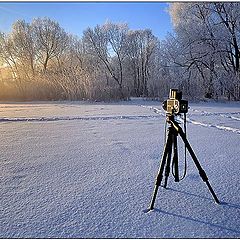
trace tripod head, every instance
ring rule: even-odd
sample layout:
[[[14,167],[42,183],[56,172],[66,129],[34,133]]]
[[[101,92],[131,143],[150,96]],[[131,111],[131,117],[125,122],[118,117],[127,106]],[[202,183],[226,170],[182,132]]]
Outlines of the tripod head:
[[[170,123],[175,122],[175,119],[176,115],[172,114],[168,114],[167,112],[166,117],[166,122],[172,124]]]

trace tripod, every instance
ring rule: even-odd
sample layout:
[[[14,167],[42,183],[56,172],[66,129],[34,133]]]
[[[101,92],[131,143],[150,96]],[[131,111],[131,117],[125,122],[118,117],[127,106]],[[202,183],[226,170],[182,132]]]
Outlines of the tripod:
[[[167,116],[167,122],[169,125],[168,130],[168,134],[166,142],[164,148],[163,156],[162,157],[160,167],[156,178],[154,190],[150,205],[149,210],[153,209],[157,194],[159,186],[160,186],[163,179],[163,175],[164,169],[165,167],[165,181],[163,187],[166,188],[169,175],[170,171],[171,162],[172,148],[173,150],[173,159],[172,159],[174,166],[174,172],[175,182],[179,182],[178,167],[178,163],[177,142],[177,138],[178,134],[179,134],[185,144],[185,145],[195,164],[199,172],[199,174],[202,179],[206,184],[216,203],[220,203],[208,180],[208,178],[205,172],[201,166],[198,160],[187,139],[185,134],[179,124],[175,121],[173,113],[172,115]]]

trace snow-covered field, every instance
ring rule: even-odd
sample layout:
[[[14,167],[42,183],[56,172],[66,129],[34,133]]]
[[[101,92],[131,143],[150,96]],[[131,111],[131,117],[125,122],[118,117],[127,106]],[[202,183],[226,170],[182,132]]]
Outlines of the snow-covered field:
[[[144,214],[151,199],[155,179],[164,145],[164,113],[159,102],[134,100],[130,102],[105,104],[101,103],[68,102],[18,103],[0,104],[0,164],[1,168],[0,185],[1,198],[0,203],[0,238],[149,238],[240,238],[240,103],[191,103],[188,115],[188,138],[222,205],[216,205],[205,184],[201,179],[192,160],[188,155],[187,177],[179,183],[175,183],[173,177],[169,177],[168,189],[160,188],[155,204],[155,210]],[[180,172],[183,173],[183,151],[180,151]],[[184,147],[180,143],[179,150]]]

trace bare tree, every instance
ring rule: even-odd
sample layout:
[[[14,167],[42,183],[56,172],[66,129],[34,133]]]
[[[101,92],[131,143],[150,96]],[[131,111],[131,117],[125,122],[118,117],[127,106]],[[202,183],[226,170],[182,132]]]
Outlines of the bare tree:
[[[50,60],[62,54],[67,47],[68,43],[68,36],[66,32],[60,27],[58,23],[47,18],[42,19],[38,18],[39,19],[34,19],[32,24],[31,25],[33,29],[35,36],[36,40],[37,52],[38,61],[42,64],[44,72],[46,71]]]
[[[133,84],[134,92],[136,96],[148,96],[148,81],[150,77],[150,65],[155,63],[150,61],[158,42],[156,37],[152,34],[151,30],[136,30],[134,31],[129,31],[127,41],[127,53],[133,74]]]
[[[36,51],[35,40],[33,34],[32,28],[29,24],[22,20],[18,20],[17,22],[13,24],[11,35],[11,37],[13,44],[13,49],[15,57],[18,62],[23,68],[28,79],[35,75],[36,57]],[[30,68],[30,71],[27,70]],[[28,75],[31,74],[31,76]]]
[[[21,64],[18,64],[18,63],[14,46],[15,45],[13,40],[11,34],[5,35],[7,34],[0,34],[0,57],[2,61],[8,68],[11,74],[13,83],[15,84],[21,94],[25,95],[25,84],[24,80],[21,75]]]
[[[88,28],[84,33],[84,40],[88,46],[88,50],[89,54],[97,57],[102,63],[113,80],[117,83],[121,98],[123,99],[125,98],[123,90],[123,62],[126,56],[126,51],[125,47],[126,39],[126,35],[128,28],[126,24],[119,24],[107,23],[102,26],[97,26],[93,29]]]

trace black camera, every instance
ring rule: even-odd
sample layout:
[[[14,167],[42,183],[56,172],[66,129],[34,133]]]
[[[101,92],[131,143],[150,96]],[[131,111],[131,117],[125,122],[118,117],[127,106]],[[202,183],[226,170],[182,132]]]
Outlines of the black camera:
[[[169,99],[168,99],[163,102],[163,108],[167,113],[168,114],[173,115],[177,115],[183,113],[187,113],[188,111],[188,101],[184,100],[182,100],[182,92],[177,89],[170,89]]]

